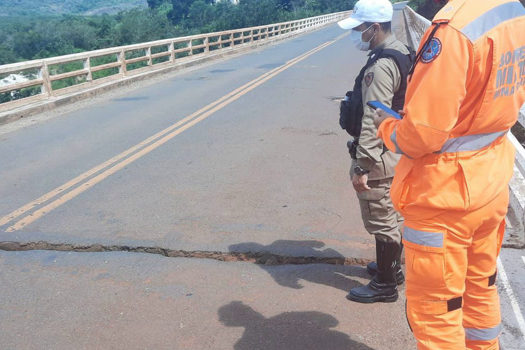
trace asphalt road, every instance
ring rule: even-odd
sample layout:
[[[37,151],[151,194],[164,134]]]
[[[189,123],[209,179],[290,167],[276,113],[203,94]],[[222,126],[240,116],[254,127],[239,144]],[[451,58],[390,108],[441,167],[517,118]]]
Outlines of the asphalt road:
[[[372,253],[370,241],[362,226],[356,200],[348,181],[349,157],[346,148],[347,137],[338,125],[338,100],[352,84],[352,78],[365,56],[352,50],[348,37],[340,38],[342,31],[335,26],[197,70],[168,77],[154,85],[138,88],[106,100],[97,100],[81,109],[2,135],[0,141],[0,156],[3,160],[0,170],[0,219],[0,240],[39,241],[62,243],[144,246],[158,246],[171,249],[218,251],[238,250],[243,251],[266,250],[294,255],[310,254],[364,258]],[[105,162],[148,139],[257,78],[273,71],[270,79],[244,89],[224,106],[210,112],[191,126],[142,156],[133,152],[104,168]],[[9,214],[51,192],[50,199],[35,204],[11,221]],[[321,241],[325,250],[302,249],[300,241]],[[331,44],[292,65],[286,63],[326,43]],[[95,169],[80,181],[68,186],[68,182],[102,164],[102,170]],[[121,166],[118,171],[104,174],[113,165]],[[66,200],[59,199],[65,194],[72,197]]]
[[[45,242],[63,250],[75,245],[91,249],[132,249],[136,247],[159,247],[167,250],[226,254],[240,252],[266,252],[285,256],[343,258],[363,262],[374,258],[374,244],[362,226],[358,205],[348,178],[349,158],[346,148],[347,137],[338,125],[338,99],[349,89],[366,56],[352,49],[350,41],[335,25],[312,33],[268,46],[243,55],[163,77],[152,83],[143,83],[99,97],[54,114],[0,127],[0,242]],[[349,288],[366,283],[369,278],[362,267],[319,264],[274,266],[271,259],[262,265],[201,259],[166,258],[161,255],[118,252],[81,253],[48,251],[0,252],[0,291],[3,306],[0,310],[0,338],[5,349],[44,349],[375,349],[404,350],[415,346],[404,317],[404,303],[364,305],[349,302],[344,298]],[[501,259],[507,278],[499,277],[505,329],[502,340],[505,349],[523,349],[525,329],[520,318],[525,300],[523,250],[504,249]]]
[[[77,253],[32,251],[28,252],[0,252],[0,290],[3,302],[0,312],[0,337],[3,349],[117,349],[310,350],[328,349],[335,350],[409,349],[415,347],[404,317],[404,302],[401,298],[397,303],[365,305],[349,302],[345,298],[348,289],[369,282],[363,267],[324,265],[325,264],[267,266],[248,263],[227,263],[204,259],[165,258],[158,255],[116,252],[110,253]]]

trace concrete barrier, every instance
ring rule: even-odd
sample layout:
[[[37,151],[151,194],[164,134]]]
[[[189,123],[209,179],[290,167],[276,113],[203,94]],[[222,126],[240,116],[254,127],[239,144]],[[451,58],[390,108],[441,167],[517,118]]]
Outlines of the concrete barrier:
[[[8,100],[0,104],[0,125],[32,114],[38,113],[97,94],[102,91],[160,74],[251,49],[258,46],[284,39],[331,24],[348,16],[351,11],[346,11],[293,21],[254,27],[161,40],[44,59],[17,63],[0,66],[0,97]]]

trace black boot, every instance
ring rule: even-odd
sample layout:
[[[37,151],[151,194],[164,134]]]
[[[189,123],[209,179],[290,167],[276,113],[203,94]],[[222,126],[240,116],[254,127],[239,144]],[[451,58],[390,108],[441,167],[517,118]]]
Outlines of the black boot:
[[[400,248],[399,244],[389,241],[384,241],[376,240],[376,252],[378,269],[376,274],[368,285],[354,288],[352,288],[346,298],[353,301],[364,303],[385,302],[395,302],[398,298],[397,284],[395,276],[396,262],[396,258],[398,257]]]
[[[401,266],[401,257],[403,248],[403,244],[401,243],[398,256],[396,259],[396,266],[395,271],[396,281],[398,285],[400,285],[404,283],[405,279]],[[369,263],[366,268],[367,268],[367,272],[372,276],[376,275],[377,273],[377,264],[375,261]]]

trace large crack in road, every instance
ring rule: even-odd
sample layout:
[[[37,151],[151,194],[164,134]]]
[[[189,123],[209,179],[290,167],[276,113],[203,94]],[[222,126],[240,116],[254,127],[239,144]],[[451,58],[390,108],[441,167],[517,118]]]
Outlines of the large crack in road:
[[[100,244],[80,245],[61,243],[51,243],[43,241],[25,243],[2,241],[0,244],[0,250],[7,251],[30,251],[43,250],[86,253],[91,252],[123,252],[153,254],[160,255],[171,258],[185,258],[208,259],[226,262],[245,262],[263,265],[294,265],[317,264],[344,265],[358,265],[365,266],[373,260],[364,258],[344,257],[290,256],[281,255],[268,252],[231,252],[209,251],[193,251],[170,249],[158,247],[153,247],[117,245],[104,246]],[[524,249],[523,244],[513,244],[505,243],[502,248]]]
[[[159,247],[135,247],[123,245],[115,245],[107,246],[99,244],[85,245],[79,245],[60,243],[50,243],[45,241],[20,243],[4,241],[0,243],[0,250],[9,251],[22,251],[45,250],[72,252],[125,252],[155,254],[173,258],[186,258],[209,259],[227,262],[246,262],[265,265],[293,265],[316,264],[345,265],[360,265],[364,266],[373,260],[369,259],[348,257],[326,257],[304,256],[287,256],[275,254],[267,252],[230,252],[208,251],[189,251],[163,248]]]

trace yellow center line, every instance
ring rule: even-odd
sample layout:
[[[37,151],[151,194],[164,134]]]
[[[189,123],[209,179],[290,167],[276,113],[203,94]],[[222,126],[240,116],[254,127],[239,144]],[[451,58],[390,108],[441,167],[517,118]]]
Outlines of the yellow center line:
[[[48,204],[23,218],[8,228],[6,232],[12,232],[23,228],[97,184],[116,172],[159,147],[177,135],[195,125],[239,98],[285,70],[337,41],[347,34],[343,34],[332,41],[327,42],[289,61],[284,65],[276,68],[264,74],[206,106],[176,123],[105,162],[91,169],[52,191],[0,219],[0,227],[22,216],[37,206],[41,205],[106,168],[112,166],[103,172],[87,181],[80,186],[65,194]]]
[[[162,136],[176,128],[223,101],[241,91],[258,80],[263,78],[280,67],[266,73],[254,80],[233,91],[181,120],[167,128],[163,130],[134,146],[101,164],[76,177],[68,182],[58,187],[35,200],[12,212],[1,218],[0,219],[0,226],[2,226],[40,205],[90,177],[105,168],[121,160]]]
[[[264,74],[220,98],[207,106],[204,107],[169,127],[163,130],[105,162],[93,168],[51,191],[46,194],[1,218],[0,219],[0,226],[2,226],[40,205],[90,177],[101,170],[126,157],[160,137],[189,121],[202,113],[227,99],[232,96],[240,92],[246,88],[276,71],[282,68],[282,66],[274,69]],[[288,64],[296,60],[296,58],[286,63]]]

